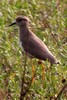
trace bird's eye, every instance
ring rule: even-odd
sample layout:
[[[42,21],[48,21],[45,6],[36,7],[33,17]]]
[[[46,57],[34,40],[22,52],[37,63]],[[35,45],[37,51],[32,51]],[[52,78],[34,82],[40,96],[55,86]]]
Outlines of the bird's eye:
[[[18,22],[21,22],[22,20],[23,19],[18,19]]]

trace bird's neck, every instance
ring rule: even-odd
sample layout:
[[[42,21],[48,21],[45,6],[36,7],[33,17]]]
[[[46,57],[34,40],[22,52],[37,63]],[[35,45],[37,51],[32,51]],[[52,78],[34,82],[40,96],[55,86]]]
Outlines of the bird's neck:
[[[29,31],[28,33],[29,29],[28,27],[21,27],[19,28],[20,34],[20,39],[22,39],[28,37],[28,36]]]

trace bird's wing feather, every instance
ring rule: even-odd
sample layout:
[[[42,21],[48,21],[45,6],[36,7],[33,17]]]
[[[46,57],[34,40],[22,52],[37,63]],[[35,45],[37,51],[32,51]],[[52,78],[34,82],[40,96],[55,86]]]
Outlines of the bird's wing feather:
[[[29,37],[28,42],[28,47],[27,52],[37,58],[43,60],[47,60],[45,59],[51,60],[49,61],[54,63],[55,61],[55,59],[52,54],[44,43],[34,34],[31,34],[33,35]]]

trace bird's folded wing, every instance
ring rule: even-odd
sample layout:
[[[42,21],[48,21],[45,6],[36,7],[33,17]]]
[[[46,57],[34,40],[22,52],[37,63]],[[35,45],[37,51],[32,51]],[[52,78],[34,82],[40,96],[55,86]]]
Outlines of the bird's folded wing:
[[[31,36],[28,40],[28,44],[27,48],[28,46],[27,52],[35,57],[39,59],[46,60],[44,59],[48,59],[48,55],[52,55],[51,54],[47,47],[38,37],[34,35],[35,36]]]

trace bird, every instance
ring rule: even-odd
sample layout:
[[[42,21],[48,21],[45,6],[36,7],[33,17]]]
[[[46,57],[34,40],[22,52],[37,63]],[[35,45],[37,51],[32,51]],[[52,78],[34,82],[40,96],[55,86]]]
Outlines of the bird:
[[[22,48],[23,46],[24,51],[27,55],[27,57],[28,55],[31,59],[36,58],[42,61],[48,60],[50,63],[50,65],[57,64],[58,63],[55,57],[44,43],[43,41],[30,30],[29,25],[30,20],[29,19],[27,16],[18,16],[15,20],[15,21],[10,24],[9,27],[15,25],[17,25],[19,28],[19,38]],[[34,71],[34,66],[33,68],[33,73]],[[43,72],[44,74],[44,71]]]

